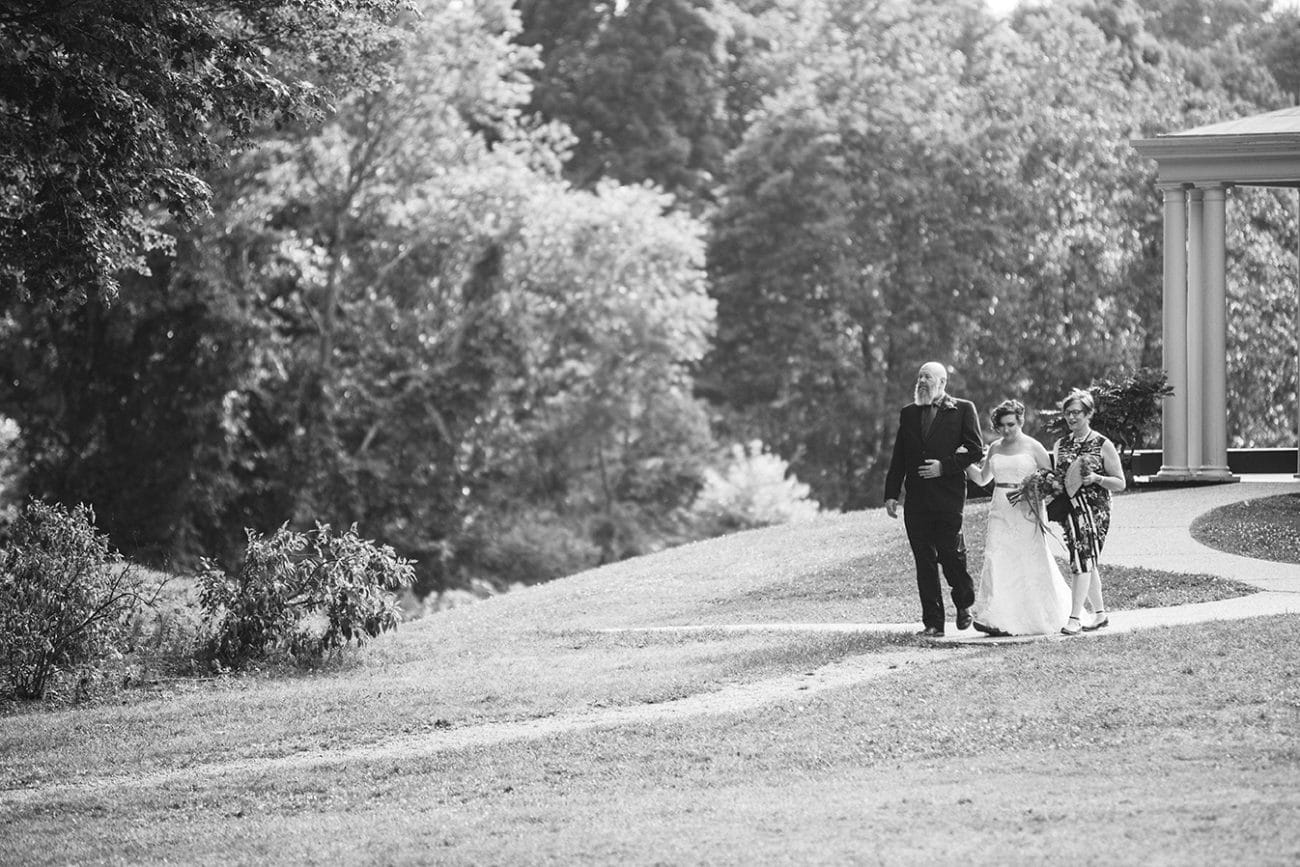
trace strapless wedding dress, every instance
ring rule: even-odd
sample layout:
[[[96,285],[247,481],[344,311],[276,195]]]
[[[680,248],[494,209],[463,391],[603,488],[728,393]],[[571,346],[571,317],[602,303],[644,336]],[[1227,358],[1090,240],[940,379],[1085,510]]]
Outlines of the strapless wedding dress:
[[[1014,505],[1006,498],[1012,488],[995,486],[989,513],[983,564],[977,586],[973,612],[975,621],[984,626],[1015,635],[1057,633],[1067,620],[1071,602],[1069,589],[1049,548],[1047,538],[1023,502]],[[1018,483],[1038,467],[1030,454],[1005,455],[995,454],[989,457],[994,481],[1003,485]]]

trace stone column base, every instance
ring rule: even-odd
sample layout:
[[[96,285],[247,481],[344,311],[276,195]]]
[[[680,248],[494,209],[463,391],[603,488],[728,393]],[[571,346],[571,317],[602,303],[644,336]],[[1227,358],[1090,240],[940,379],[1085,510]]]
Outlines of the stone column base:
[[[1196,480],[1196,476],[1194,472],[1186,467],[1174,467],[1162,466],[1156,475],[1151,477],[1152,481],[1167,483],[1192,482]]]

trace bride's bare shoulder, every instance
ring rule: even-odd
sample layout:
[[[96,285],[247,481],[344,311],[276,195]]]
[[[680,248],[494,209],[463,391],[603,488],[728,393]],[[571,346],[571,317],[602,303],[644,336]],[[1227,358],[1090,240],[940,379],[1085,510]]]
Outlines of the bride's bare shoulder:
[[[1050,456],[1046,447],[1036,440],[1031,438],[1029,441],[1028,452],[1041,467],[1050,464]]]

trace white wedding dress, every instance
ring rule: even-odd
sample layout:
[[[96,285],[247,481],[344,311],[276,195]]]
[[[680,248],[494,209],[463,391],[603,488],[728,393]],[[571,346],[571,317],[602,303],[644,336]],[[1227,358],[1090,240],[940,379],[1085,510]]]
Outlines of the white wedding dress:
[[[1048,546],[1048,539],[1023,502],[1014,506],[1006,499],[1012,488],[995,486],[989,512],[984,557],[973,608],[974,620],[982,626],[1015,635],[1057,633],[1067,620],[1071,602],[1069,589]],[[995,455],[989,457],[994,482],[1017,484],[1038,467],[1031,454]]]

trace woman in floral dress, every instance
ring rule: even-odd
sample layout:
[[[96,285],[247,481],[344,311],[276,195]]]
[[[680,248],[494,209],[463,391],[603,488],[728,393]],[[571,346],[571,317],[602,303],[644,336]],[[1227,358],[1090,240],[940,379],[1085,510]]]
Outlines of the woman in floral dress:
[[[1068,493],[1072,477],[1077,479],[1080,487],[1069,497],[1069,514],[1062,520],[1072,573],[1071,614],[1061,633],[1072,636],[1109,625],[1103,602],[1097,559],[1103,547],[1109,527],[1111,494],[1125,490],[1126,484],[1118,452],[1109,439],[1092,430],[1090,424],[1094,409],[1093,397],[1087,391],[1073,390],[1060,404],[1069,434],[1056,441],[1054,448],[1055,466],[1066,474]],[[1080,625],[1085,603],[1090,602],[1094,615],[1094,621],[1087,627]],[[1079,465],[1075,473],[1070,469],[1077,461]]]

